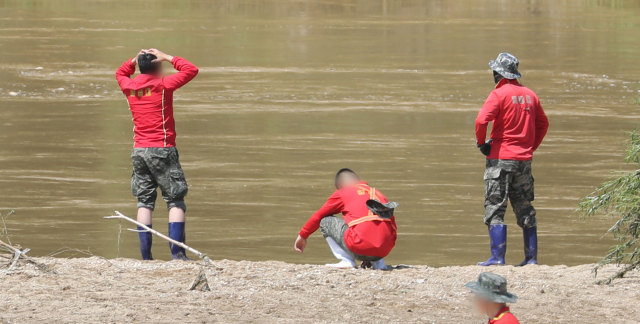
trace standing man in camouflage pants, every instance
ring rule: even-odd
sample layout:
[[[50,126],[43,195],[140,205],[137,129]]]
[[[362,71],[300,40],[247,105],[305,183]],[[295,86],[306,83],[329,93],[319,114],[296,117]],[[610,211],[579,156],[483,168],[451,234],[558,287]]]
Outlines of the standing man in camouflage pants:
[[[475,129],[478,148],[487,157],[484,177],[485,183],[485,213],[484,222],[488,226],[492,256],[486,261],[477,264],[484,266],[505,264],[507,226],[503,221],[509,199],[516,215],[518,225],[523,229],[525,260],[519,265],[537,264],[537,228],[536,211],[531,203],[534,199],[534,181],[531,171],[531,165],[533,153],[543,141],[549,127],[549,123],[537,96],[534,92],[520,84],[518,80],[521,76],[518,70],[519,62],[516,57],[508,53],[501,53],[496,60],[492,60],[489,64],[492,69],[496,86],[489,96],[477,117]],[[489,122],[493,122],[490,139],[486,141],[486,133]]]
[[[185,242],[185,218],[186,206],[183,200],[189,189],[179,161],[179,156],[176,146],[175,122],[173,116],[173,92],[192,80],[198,74],[198,68],[185,59],[168,55],[156,49],[141,50],[135,57],[124,62],[116,73],[117,80],[126,98],[133,117],[135,146],[132,155],[133,172],[131,182],[132,193],[138,198],[137,221],[151,227],[152,223],[152,214],[157,196],[157,188],[160,188],[169,212],[169,237],[179,242]],[[144,260],[152,260],[151,248],[152,244],[152,234],[147,232],[139,232],[141,254]],[[184,249],[176,245],[169,244],[173,260],[188,260]],[[162,75],[162,61],[171,62],[178,73],[166,77]],[[137,64],[141,73],[131,80]]]

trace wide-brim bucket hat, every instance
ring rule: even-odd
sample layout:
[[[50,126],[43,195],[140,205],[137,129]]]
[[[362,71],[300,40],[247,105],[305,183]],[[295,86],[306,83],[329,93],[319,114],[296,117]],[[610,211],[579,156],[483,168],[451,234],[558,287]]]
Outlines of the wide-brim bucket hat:
[[[479,275],[478,281],[470,282],[465,285],[470,291],[480,297],[496,303],[513,303],[517,302],[518,298],[516,295],[512,294],[507,291],[507,282],[505,278],[499,275],[487,272],[484,272]]]
[[[519,63],[518,59],[513,55],[509,53],[502,53],[498,55],[497,60],[492,60],[488,63],[492,70],[496,72],[505,78],[510,79],[518,79],[522,77],[519,71],[518,72]]]

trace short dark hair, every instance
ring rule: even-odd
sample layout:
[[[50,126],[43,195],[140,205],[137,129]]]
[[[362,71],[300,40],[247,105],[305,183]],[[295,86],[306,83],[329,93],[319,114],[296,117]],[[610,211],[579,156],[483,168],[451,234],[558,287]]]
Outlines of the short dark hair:
[[[495,71],[493,71],[494,81],[497,84],[503,79],[505,78],[497,72]]]
[[[357,174],[352,170],[348,168],[341,168],[337,173],[335,177],[335,185],[337,189],[338,187],[338,180],[339,178],[342,173],[350,173],[357,177]]]
[[[157,73],[160,69],[161,65],[161,62],[151,62],[156,59],[157,59],[156,55],[144,53],[146,54],[141,54],[138,56],[138,60],[137,60],[139,68],[141,74],[153,74]]]

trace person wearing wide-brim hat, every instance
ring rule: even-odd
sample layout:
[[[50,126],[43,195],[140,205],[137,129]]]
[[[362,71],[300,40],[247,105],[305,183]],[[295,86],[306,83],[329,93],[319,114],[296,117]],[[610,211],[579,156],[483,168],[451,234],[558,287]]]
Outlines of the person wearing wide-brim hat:
[[[465,285],[475,296],[474,301],[476,307],[481,313],[486,314],[489,318],[488,324],[519,324],[519,322],[511,312],[506,303],[517,303],[518,297],[512,294],[507,291],[507,282],[505,278],[499,275],[487,272],[479,274],[478,281],[470,282]]]
[[[485,211],[484,222],[488,227],[490,240],[491,256],[487,261],[478,263],[480,266],[505,265],[507,234],[507,226],[503,220],[509,200],[516,215],[517,223],[523,230],[525,259],[519,266],[537,264],[538,250],[536,210],[532,205],[534,198],[534,182],[531,169],[533,153],[541,144],[548,130],[549,123],[536,94],[518,81],[521,77],[518,58],[508,53],[500,53],[497,59],[489,62],[496,86],[487,99],[479,113],[475,125],[476,141],[481,153],[486,156],[486,167],[484,175],[485,187]],[[492,123],[490,139],[486,139],[488,123]]]

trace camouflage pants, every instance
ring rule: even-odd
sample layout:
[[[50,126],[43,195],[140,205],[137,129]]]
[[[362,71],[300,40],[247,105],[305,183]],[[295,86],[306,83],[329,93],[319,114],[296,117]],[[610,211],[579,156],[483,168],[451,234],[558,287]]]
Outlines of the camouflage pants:
[[[138,208],[144,207],[153,210],[157,196],[157,188],[161,188],[163,200],[167,203],[168,210],[175,207],[186,210],[186,206],[183,199],[187,195],[188,189],[187,183],[179,161],[179,154],[175,147],[167,148],[134,148],[131,156],[132,158],[133,170],[131,184],[133,195],[138,198]]]
[[[502,160],[494,159],[489,159],[486,163],[486,170],[484,175],[485,185],[485,213],[484,222],[488,225],[504,224],[504,217],[507,207],[507,200],[510,201],[520,227],[528,228],[537,226],[536,211],[531,203],[534,199],[534,181],[531,170],[531,161]]]
[[[344,236],[348,226],[344,220],[344,219],[333,216],[327,216],[322,219],[320,223],[320,227],[322,234],[325,238],[329,237],[336,241],[341,248],[346,252],[352,256],[355,260],[364,261],[377,261],[383,258],[372,256],[365,256],[353,253],[346,245],[344,240]]]

